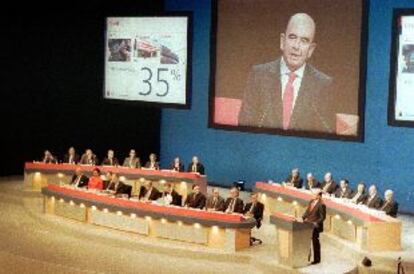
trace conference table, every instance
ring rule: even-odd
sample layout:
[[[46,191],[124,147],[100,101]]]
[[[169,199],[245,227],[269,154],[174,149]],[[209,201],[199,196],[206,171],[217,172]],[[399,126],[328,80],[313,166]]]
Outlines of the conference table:
[[[147,181],[152,181],[153,185],[161,191],[162,185],[168,182],[173,184],[176,191],[182,196],[183,202],[189,192],[190,193],[193,185],[198,184],[202,193],[206,194],[207,190],[207,177],[198,173],[186,172],[178,172],[170,170],[156,170],[132,168],[126,167],[81,165],[67,164],[50,164],[35,162],[26,162],[24,169],[24,179],[25,185],[39,192],[42,187],[52,184],[60,185],[69,183],[78,166],[86,176],[90,176],[94,168],[100,168],[103,178],[106,172],[110,171],[118,174],[119,178],[125,183],[133,187],[131,193],[134,197],[139,194],[140,187]]]
[[[52,214],[82,222],[152,237],[169,239],[198,244],[231,252],[237,251],[250,246],[250,240],[251,230],[256,224],[255,220],[239,214],[231,214],[174,206],[165,205],[155,202],[146,202],[131,198],[119,198],[105,192],[96,192],[65,185],[50,184],[40,190],[44,198],[44,213]]]
[[[356,205],[347,200],[331,197],[324,195],[323,200],[327,209],[327,215],[324,224],[324,231],[335,235],[346,240],[357,243],[362,250],[371,251],[397,251],[401,250],[401,240],[402,222],[396,218],[387,216],[384,212],[368,208],[364,205]],[[264,217],[270,217],[275,214],[282,213],[295,218],[301,217],[305,211],[309,202],[314,196],[311,191],[303,189],[298,189],[275,183],[256,182],[255,191],[259,193],[259,199],[265,206]]]

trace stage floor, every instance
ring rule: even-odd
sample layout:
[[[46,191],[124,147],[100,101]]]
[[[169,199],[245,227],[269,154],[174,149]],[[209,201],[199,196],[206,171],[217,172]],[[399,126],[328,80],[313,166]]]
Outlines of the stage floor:
[[[414,273],[414,217],[400,216],[403,221],[403,252],[383,252],[368,254],[359,251],[355,245],[322,233],[322,264],[310,266],[296,270],[285,269],[277,264],[275,243],[276,233],[274,226],[265,223],[260,230],[253,230],[253,235],[263,240],[264,244],[236,253],[229,253],[193,244],[151,238],[81,223],[42,213],[43,201],[41,194],[23,189],[23,177],[0,178],[0,260],[0,273],[244,273],[370,273],[356,270],[358,264],[365,255],[371,258],[375,268],[382,268],[384,272],[374,273],[396,273],[396,259],[400,256],[404,259],[407,273]],[[242,193],[242,198],[247,201],[248,193]],[[227,189],[222,189],[222,195],[227,197]]]

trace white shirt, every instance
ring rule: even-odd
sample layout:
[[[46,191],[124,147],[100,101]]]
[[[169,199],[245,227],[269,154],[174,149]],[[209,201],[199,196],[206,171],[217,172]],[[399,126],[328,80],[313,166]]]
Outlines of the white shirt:
[[[304,72],[306,64],[305,62],[305,64],[295,71],[293,72],[297,75],[293,83],[294,91],[294,95],[292,107],[292,111],[293,111],[297,97],[298,97],[299,91],[303,77]],[[283,99],[284,93],[289,79],[289,75],[291,72],[287,66],[285,62],[283,57],[281,58],[280,67],[280,73],[282,92],[282,101]]]

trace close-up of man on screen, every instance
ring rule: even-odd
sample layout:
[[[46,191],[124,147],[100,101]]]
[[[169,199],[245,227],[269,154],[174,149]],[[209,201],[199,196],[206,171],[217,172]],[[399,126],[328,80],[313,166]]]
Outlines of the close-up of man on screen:
[[[253,66],[249,76],[242,100],[242,104],[239,116],[239,125],[266,128],[274,128],[286,130],[309,131],[331,133],[335,133],[335,107],[331,99],[334,89],[332,88],[333,78],[318,70],[308,63],[316,48],[315,37],[316,25],[312,17],[304,13],[297,13],[290,17],[285,32],[280,34],[280,48],[282,52],[282,56],[270,62]]]

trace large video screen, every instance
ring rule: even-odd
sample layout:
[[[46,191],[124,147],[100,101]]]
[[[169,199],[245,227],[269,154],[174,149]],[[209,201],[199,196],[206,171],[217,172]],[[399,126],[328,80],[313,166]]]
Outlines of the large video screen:
[[[320,0],[215,0],[213,8],[212,59],[209,126],[214,128],[265,133],[357,141],[363,141],[363,118],[364,102],[366,49],[366,1]]]
[[[390,77],[390,88],[389,111],[389,124],[397,126],[414,126],[414,42],[414,9],[410,10],[398,9],[394,11],[393,25],[392,46]]]
[[[191,17],[187,15],[134,17],[107,17],[106,22],[105,59],[105,77],[104,98],[118,100],[156,103],[177,106],[188,106],[189,72],[189,64],[188,60],[190,45],[189,29]]]

